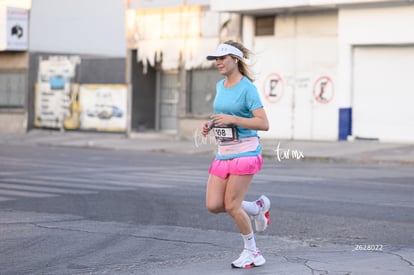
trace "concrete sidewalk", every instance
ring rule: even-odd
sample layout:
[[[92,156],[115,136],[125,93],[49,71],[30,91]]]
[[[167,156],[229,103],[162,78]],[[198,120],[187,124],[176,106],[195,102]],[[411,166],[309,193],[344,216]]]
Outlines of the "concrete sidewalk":
[[[71,131],[63,132],[47,130],[34,130],[21,134],[0,134],[0,144],[23,144],[30,145],[93,148],[113,150],[121,150],[153,152],[178,153],[187,154],[214,155],[216,145],[213,137],[204,138],[197,136],[184,140],[163,133],[133,133],[128,138],[125,134],[90,132],[75,132]],[[274,158],[278,160],[297,159],[308,161],[333,161],[367,163],[390,163],[414,165],[414,144],[383,143],[376,141],[364,141],[360,140],[350,141],[299,141],[271,139],[261,139],[264,157]]]

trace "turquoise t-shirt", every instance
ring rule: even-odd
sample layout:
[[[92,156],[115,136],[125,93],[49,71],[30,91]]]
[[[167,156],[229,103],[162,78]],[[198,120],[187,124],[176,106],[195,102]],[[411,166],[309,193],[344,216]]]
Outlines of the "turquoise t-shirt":
[[[256,87],[250,80],[244,77],[235,86],[228,88],[224,87],[224,79],[219,81],[216,86],[216,96],[213,104],[214,114],[227,114],[247,118],[253,118],[253,110],[263,107],[263,106]],[[256,156],[260,154],[262,149],[260,144],[255,151],[245,152],[244,153],[226,156],[216,155],[216,159],[230,159],[245,156]],[[255,136],[258,136],[258,131],[249,129],[243,127],[237,126],[238,134],[239,138],[243,138]]]

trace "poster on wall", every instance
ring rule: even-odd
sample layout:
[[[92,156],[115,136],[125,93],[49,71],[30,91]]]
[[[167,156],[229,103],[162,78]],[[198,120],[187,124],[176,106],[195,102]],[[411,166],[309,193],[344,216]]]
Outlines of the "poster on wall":
[[[58,128],[63,129],[65,118],[71,117],[73,96],[72,98],[73,84],[76,72],[76,67],[80,62],[80,58],[76,56],[51,56],[44,59],[41,56],[39,60],[38,77],[35,90],[35,118],[34,125],[37,127]]]
[[[80,129],[85,130],[114,131],[125,131],[127,127],[126,111],[127,109],[127,89],[126,85],[118,84],[98,84],[94,85],[92,84],[86,85],[80,85],[79,94],[79,105],[81,110],[80,119]]]
[[[0,6],[0,51],[6,50],[9,51],[25,51],[28,49],[29,17],[29,11],[26,9],[10,7]]]

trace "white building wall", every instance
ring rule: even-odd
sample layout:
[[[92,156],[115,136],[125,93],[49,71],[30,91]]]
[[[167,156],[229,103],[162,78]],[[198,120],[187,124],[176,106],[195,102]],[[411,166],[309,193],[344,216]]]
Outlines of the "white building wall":
[[[414,142],[414,111],[406,102],[414,102],[414,96],[412,92],[414,88],[410,75],[407,71],[412,71],[414,58],[414,31],[412,27],[414,23],[414,5],[406,6],[370,8],[358,9],[343,9],[339,11],[339,62],[338,66],[340,103],[341,107],[351,107],[353,111],[353,136],[364,138],[374,138],[387,142]]]
[[[259,0],[261,1],[253,0],[245,0],[241,1],[237,0],[211,0],[211,6],[213,10],[232,12],[255,13],[267,13],[276,11],[276,10],[284,12],[288,9],[302,10],[329,9],[337,6],[344,7],[342,6],[377,4],[399,4],[410,3],[412,0]]]
[[[340,102],[341,106],[351,106],[352,74],[352,47],[355,45],[386,45],[410,44],[414,43],[414,29],[411,27],[414,26],[414,6],[398,6],[394,7],[347,9],[340,9],[338,16],[338,37],[339,49],[338,72],[340,85],[338,88],[341,95]]]
[[[30,26],[30,44],[29,48],[31,52],[49,52],[100,55],[116,57],[122,57],[126,56],[125,12],[125,1],[117,0],[73,0],[69,1],[65,0],[34,0],[32,4]]]
[[[171,7],[181,6],[185,4],[188,5],[200,5],[207,6],[210,4],[210,0],[156,0],[158,1],[150,0],[127,0],[129,3],[129,8],[134,9],[160,8]]]
[[[275,36],[269,36],[255,37],[253,50],[256,54],[257,59],[255,69],[258,74],[256,84],[261,94],[270,122],[270,131],[262,133],[263,137],[270,138],[336,140],[338,136],[338,103],[335,92],[328,102],[321,102],[316,100],[314,92],[315,83],[322,77],[328,77],[334,90],[336,83],[337,47],[337,12],[320,12],[318,13],[304,13],[277,16]],[[268,80],[272,74],[278,75],[282,78],[278,85],[283,85],[278,89],[279,99],[266,96],[266,85],[269,85]]]

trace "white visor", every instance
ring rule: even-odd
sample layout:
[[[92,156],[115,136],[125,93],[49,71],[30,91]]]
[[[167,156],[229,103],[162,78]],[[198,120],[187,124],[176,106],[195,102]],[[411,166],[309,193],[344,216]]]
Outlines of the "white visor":
[[[207,56],[207,60],[215,60],[216,58],[225,56],[231,54],[241,58],[242,60],[243,56],[243,53],[237,48],[233,46],[226,44],[220,44],[216,50],[213,54]]]

